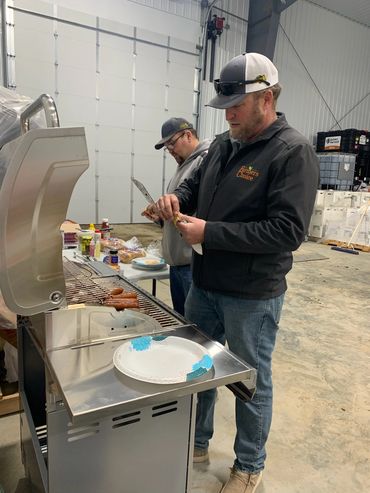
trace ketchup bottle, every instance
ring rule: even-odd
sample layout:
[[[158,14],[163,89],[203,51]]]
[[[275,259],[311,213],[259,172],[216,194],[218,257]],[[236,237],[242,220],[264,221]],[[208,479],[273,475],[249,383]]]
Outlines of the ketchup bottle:
[[[102,220],[101,229],[101,238],[104,239],[109,239],[110,237],[110,227],[108,218],[103,218]]]

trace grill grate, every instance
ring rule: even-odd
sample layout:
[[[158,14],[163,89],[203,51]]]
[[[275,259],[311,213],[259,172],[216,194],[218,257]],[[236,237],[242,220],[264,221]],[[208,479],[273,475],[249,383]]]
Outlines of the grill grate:
[[[76,304],[80,303],[91,304],[102,304],[113,288],[120,287],[127,291],[133,291],[138,294],[139,311],[155,319],[163,328],[168,329],[184,325],[184,323],[177,318],[171,312],[167,311],[134,285],[113,274],[112,277],[100,277],[89,264],[85,264],[77,263],[64,258],[63,264],[66,286],[66,298],[68,304]]]

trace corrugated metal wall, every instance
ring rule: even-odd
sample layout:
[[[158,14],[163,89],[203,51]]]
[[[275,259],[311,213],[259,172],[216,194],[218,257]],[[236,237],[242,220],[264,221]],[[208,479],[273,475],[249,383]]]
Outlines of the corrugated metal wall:
[[[278,68],[283,89],[277,108],[285,112],[290,123],[314,142],[317,131],[327,131],[333,129],[357,128],[362,129],[370,129],[370,29],[364,26],[304,0],[299,0],[281,14],[274,61]]]
[[[219,0],[215,5],[211,13],[221,17],[225,17],[225,27],[223,32],[216,42],[216,50],[214,74],[214,78],[218,78],[221,68],[233,57],[244,52],[246,48],[247,22],[249,7],[249,0]],[[204,106],[214,95],[213,83],[209,82],[210,50],[210,43],[207,55],[208,61],[206,73],[206,81],[202,82],[200,106],[200,112],[201,118],[199,131],[202,138],[208,137],[212,138],[217,134],[227,129],[227,125],[225,121],[224,111],[206,107]]]
[[[298,0],[281,14],[274,59],[279,71],[283,90],[277,108],[285,113],[289,122],[314,142],[318,131],[351,128],[370,129],[370,28],[327,10],[306,0]],[[219,0],[211,12],[226,18],[225,23],[227,27],[217,41],[215,71],[215,77],[218,77],[221,67],[234,56],[245,51],[245,47],[249,1],[229,0]],[[213,85],[207,81],[202,83],[200,134],[203,137],[211,137],[227,128],[223,111],[205,107],[204,104],[214,96]],[[233,16],[222,11],[229,11]]]

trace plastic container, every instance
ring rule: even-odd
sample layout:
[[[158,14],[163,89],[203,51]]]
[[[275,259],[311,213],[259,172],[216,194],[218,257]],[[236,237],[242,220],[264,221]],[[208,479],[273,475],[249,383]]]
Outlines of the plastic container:
[[[92,232],[88,230],[82,230],[82,231],[78,233],[78,248],[82,255],[90,255],[90,243],[93,237]]]

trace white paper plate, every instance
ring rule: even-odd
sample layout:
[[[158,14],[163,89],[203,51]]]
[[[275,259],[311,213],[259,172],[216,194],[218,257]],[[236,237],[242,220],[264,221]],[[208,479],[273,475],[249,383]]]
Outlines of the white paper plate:
[[[165,267],[166,266],[166,262],[162,258],[152,257],[139,257],[141,258],[137,258],[133,259],[131,263],[133,267],[140,269],[147,270],[159,270]]]
[[[113,362],[116,368],[127,376],[139,380],[152,383],[167,384],[178,383],[190,381],[201,376],[206,373],[212,368],[213,362],[212,358],[204,347],[190,340],[179,337],[171,336],[143,336],[126,342],[116,349],[113,358]]]

